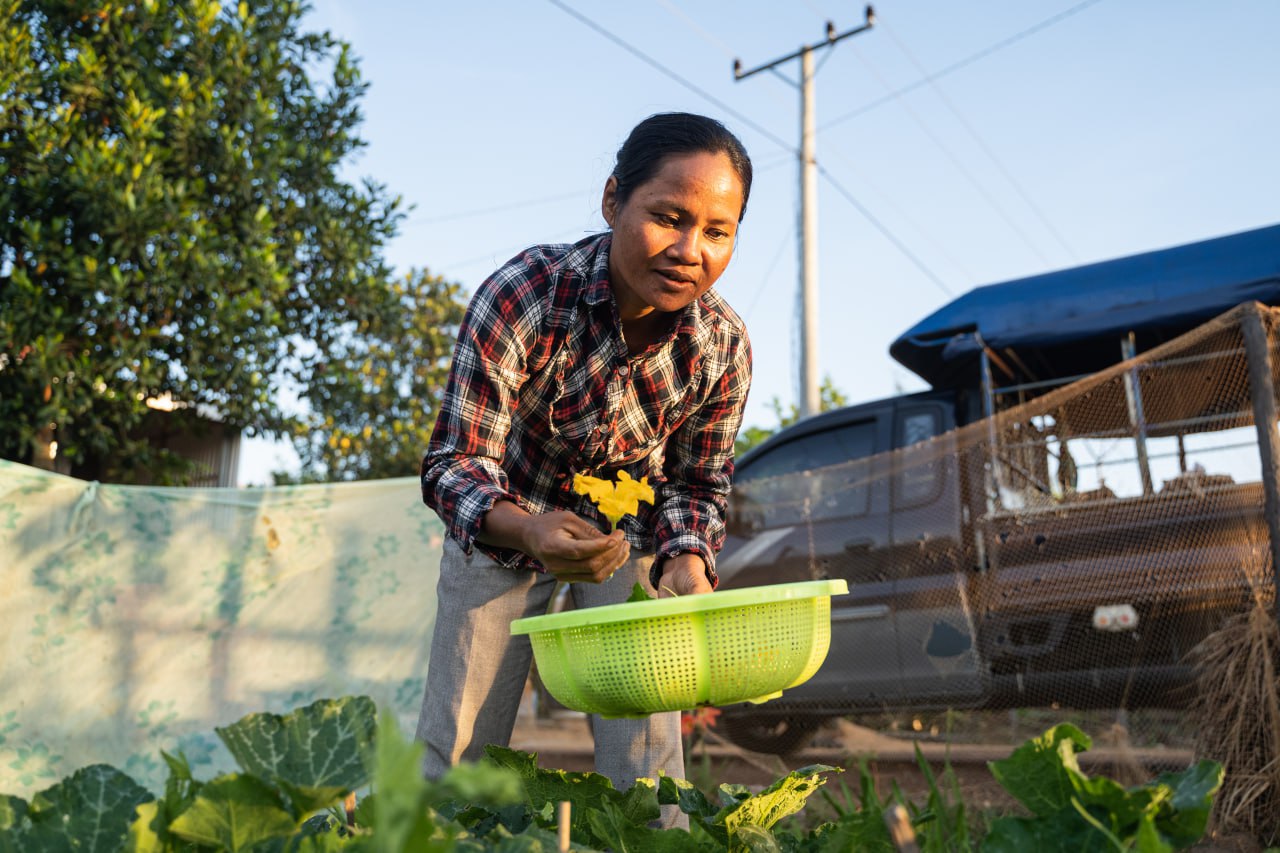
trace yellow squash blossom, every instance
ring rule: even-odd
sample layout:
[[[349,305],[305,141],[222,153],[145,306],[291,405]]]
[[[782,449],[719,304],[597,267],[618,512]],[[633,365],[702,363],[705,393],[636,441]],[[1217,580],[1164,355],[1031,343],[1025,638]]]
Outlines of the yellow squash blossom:
[[[653,505],[655,498],[654,491],[647,481],[647,476],[638,481],[632,479],[626,471],[619,471],[617,483],[583,474],[575,474],[573,488],[576,493],[588,496],[615,529],[624,514],[637,514],[640,500]]]

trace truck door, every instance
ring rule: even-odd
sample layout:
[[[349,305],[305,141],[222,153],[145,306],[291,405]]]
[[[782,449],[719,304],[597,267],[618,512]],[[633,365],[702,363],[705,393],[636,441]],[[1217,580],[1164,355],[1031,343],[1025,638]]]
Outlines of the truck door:
[[[975,616],[969,608],[969,582],[974,568],[966,555],[961,493],[954,441],[944,434],[952,427],[952,416],[947,406],[936,401],[899,406],[895,419],[895,443],[899,447],[889,479],[892,485],[891,506],[892,574],[895,580],[895,607],[904,696],[907,703],[944,701],[962,706],[977,700],[984,693],[975,630]]]
[[[773,447],[751,459],[735,473],[735,506],[750,505],[750,530],[736,530],[718,563],[726,588],[813,579],[842,578],[848,581],[850,593],[832,598],[832,642],[825,664],[810,681],[788,692],[795,699],[811,699],[819,705],[876,707],[896,700],[900,692],[898,660],[893,611],[894,585],[886,564],[889,549],[888,484],[882,475],[883,453],[891,439],[892,407],[885,406],[870,412],[863,411]]]

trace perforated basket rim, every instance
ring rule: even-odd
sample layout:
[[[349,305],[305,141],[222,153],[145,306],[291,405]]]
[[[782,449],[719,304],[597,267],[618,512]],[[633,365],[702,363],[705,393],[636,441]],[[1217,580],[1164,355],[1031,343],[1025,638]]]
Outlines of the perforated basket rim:
[[[711,593],[623,603],[523,618],[511,622],[510,634],[517,635],[612,623],[623,623],[661,617],[685,615],[723,609],[821,597],[848,593],[848,584],[843,578],[787,583],[720,591]]]

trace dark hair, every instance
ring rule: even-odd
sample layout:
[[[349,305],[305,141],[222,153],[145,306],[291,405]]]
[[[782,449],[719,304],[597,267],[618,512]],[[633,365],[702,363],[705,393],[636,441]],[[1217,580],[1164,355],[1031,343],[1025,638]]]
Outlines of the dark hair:
[[[752,163],[742,143],[719,121],[696,114],[673,112],[652,115],[635,126],[618,151],[612,176],[616,181],[616,200],[619,206],[624,205],[635,189],[654,177],[667,156],[700,153],[725,153],[742,182],[743,202],[738,221],[744,216],[752,181]]]

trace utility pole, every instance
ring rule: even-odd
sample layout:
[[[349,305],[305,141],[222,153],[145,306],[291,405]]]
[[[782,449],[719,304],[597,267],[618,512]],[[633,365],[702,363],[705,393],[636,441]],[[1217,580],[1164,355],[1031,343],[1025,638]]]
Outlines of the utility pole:
[[[799,249],[798,256],[802,310],[801,322],[800,417],[807,417],[818,413],[820,408],[818,366],[818,316],[817,301],[818,291],[816,124],[814,102],[814,52],[819,49],[832,47],[839,41],[870,29],[874,23],[874,9],[869,4],[865,10],[865,25],[838,34],[832,21],[826,22],[826,37],[823,41],[802,47],[797,51],[745,72],[740,60],[735,59],[733,69],[735,82],[762,71],[775,70],[777,66],[797,58],[801,61],[799,89],[801,93],[801,143],[798,151],[800,195],[801,202],[798,226]]]

